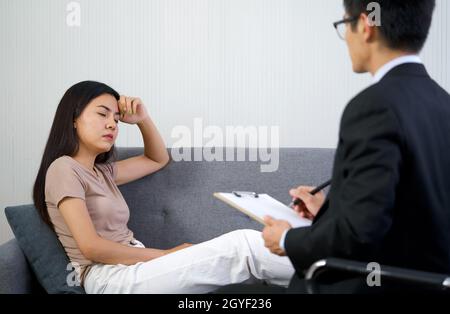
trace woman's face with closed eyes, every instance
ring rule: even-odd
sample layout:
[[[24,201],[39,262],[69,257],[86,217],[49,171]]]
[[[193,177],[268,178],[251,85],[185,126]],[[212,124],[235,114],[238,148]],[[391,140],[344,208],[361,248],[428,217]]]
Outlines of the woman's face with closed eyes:
[[[115,97],[109,94],[104,94],[92,100],[85,108],[79,117],[74,122],[74,126],[76,129],[80,147],[95,154],[98,154],[110,151],[117,137],[118,133],[119,110],[118,103]]]

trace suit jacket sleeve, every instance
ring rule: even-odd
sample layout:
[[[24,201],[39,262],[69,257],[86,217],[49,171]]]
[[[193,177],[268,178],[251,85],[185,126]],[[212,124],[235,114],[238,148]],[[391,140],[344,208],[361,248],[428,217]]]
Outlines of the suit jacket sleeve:
[[[360,96],[354,99],[347,107],[342,117],[339,143],[334,167],[333,182],[339,181],[339,186],[332,187],[329,197],[327,211],[311,227],[292,229],[287,233],[285,245],[287,253],[297,271],[303,271],[316,261],[327,257],[336,257],[366,260],[371,257],[390,228],[392,221],[396,187],[399,181],[399,175],[401,164],[401,142],[399,126],[394,112],[387,106],[386,101],[377,97]]]

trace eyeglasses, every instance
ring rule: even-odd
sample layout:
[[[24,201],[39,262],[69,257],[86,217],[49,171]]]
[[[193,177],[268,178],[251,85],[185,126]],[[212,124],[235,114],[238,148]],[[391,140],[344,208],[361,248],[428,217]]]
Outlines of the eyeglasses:
[[[349,17],[351,18],[346,18],[342,20],[335,22],[333,25],[337,32],[340,39],[345,40],[346,28],[346,24],[354,22],[358,20],[358,17]]]

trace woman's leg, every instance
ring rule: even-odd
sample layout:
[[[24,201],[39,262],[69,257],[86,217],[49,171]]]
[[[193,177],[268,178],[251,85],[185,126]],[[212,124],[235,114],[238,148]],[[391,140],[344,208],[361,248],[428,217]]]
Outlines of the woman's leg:
[[[261,233],[253,230],[238,230],[213,239],[150,261],[129,266],[121,265],[97,265],[92,268],[85,281],[85,288],[87,293],[207,293],[213,291],[222,286],[235,283],[240,283],[255,279],[267,280],[271,284],[287,286],[294,273],[294,269],[287,257],[280,257],[272,254],[264,245]]]

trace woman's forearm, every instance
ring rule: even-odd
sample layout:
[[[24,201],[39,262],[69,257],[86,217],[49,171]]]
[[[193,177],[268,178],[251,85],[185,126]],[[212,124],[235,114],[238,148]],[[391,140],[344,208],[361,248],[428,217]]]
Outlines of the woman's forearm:
[[[145,262],[162,256],[168,253],[164,250],[145,248],[137,248],[124,245],[98,237],[98,239],[93,242],[87,252],[85,253],[87,258],[95,262],[105,264],[116,264],[133,265],[139,262]]]
[[[169,156],[164,142],[160,134],[155,125],[149,116],[142,121],[137,124],[141,132],[143,137],[144,147],[144,153],[146,157],[156,162],[163,164],[167,164],[169,161]]]

